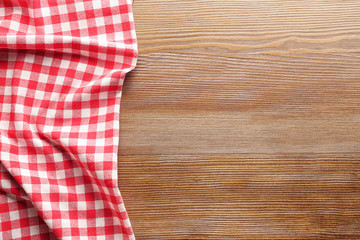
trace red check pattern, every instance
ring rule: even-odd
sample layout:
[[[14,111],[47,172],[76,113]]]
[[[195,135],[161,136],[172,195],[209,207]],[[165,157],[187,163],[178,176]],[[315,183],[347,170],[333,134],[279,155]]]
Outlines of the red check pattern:
[[[20,0],[0,1],[0,239],[135,239],[117,184],[117,159],[119,124],[119,108],[122,86],[125,74],[135,67],[137,56],[136,39],[130,0],[56,0],[42,1]]]

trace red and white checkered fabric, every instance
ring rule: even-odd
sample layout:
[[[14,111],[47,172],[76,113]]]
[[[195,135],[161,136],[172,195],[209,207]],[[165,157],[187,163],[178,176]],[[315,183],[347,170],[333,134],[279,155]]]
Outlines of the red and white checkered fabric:
[[[126,73],[135,67],[137,56],[137,46],[131,4],[131,0],[50,0],[46,1],[20,0],[2,0],[0,6],[0,239],[135,239],[117,184],[117,159],[119,124],[119,107],[123,80]]]

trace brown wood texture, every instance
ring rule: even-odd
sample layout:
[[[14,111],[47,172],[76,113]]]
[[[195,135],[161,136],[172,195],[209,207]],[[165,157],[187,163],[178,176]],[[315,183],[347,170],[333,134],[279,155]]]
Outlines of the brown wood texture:
[[[135,0],[133,8],[139,46],[138,67],[126,77],[121,108],[119,160],[119,185],[137,240],[188,239],[360,239],[360,2],[356,0],[285,1],[281,0],[193,0],[189,1]]]

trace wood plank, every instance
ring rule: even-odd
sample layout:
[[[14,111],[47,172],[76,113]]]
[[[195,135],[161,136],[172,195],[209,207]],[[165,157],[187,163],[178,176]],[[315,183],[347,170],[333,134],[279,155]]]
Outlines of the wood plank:
[[[158,113],[156,111],[146,113],[140,112],[125,113],[121,120],[120,149],[120,154],[197,154],[220,153],[300,153],[313,152],[317,153],[358,152],[360,143],[360,121],[359,114],[352,114],[348,112],[317,112],[311,113],[293,112],[258,112],[254,111],[240,112],[200,112],[195,111],[191,112],[170,111]]]
[[[359,154],[333,156],[328,154],[264,155],[234,154],[205,154],[201,155],[119,155],[119,183],[137,239],[333,239],[360,239],[360,167]]]

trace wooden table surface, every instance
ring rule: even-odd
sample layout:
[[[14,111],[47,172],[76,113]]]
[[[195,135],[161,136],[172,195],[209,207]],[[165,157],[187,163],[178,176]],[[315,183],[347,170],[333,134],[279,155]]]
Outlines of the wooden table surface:
[[[360,2],[356,0],[186,0],[182,1],[148,0],[135,0],[133,7],[139,46],[138,67],[126,77],[121,108],[119,162],[119,184],[137,240],[206,239],[360,239]]]

